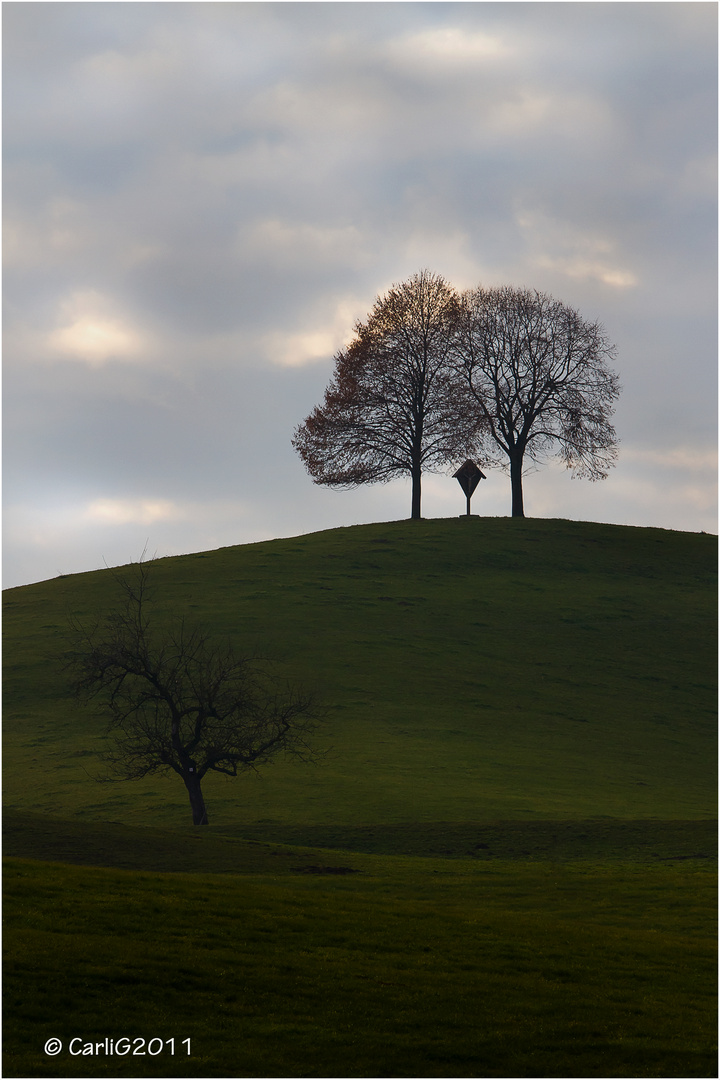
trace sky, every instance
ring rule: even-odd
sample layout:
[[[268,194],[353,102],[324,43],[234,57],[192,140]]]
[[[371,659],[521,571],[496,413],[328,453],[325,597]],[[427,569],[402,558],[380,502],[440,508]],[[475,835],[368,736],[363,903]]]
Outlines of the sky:
[[[614,421],[620,441],[619,461],[606,480],[590,484],[551,462],[525,478],[525,514],[716,533],[717,287],[717,7],[715,3],[5,3],[3,7],[4,118],[3,585],[8,587],[152,556],[164,556],[411,515],[408,480],[341,491],[314,485],[290,445],[294,429],[322,399],[338,351],[381,293],[426,267],[460,289],[507,284],[545,291],[601,324],[618,351],[615,366],[623,386]],[[465,496],[452,476],[427,474],[423,484],[423,515],[432,519],[465,513]],[[474,514],[510,515],[510,478],[493,468],[472,498]]]

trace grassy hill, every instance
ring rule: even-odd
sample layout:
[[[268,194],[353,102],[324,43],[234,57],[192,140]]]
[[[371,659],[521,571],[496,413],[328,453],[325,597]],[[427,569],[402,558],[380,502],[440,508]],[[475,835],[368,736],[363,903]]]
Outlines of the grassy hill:
[[[261,775],[205,783],[211,827],[194,829],[181,783],[171,778],[112,785],[94,783],[105,721],[70,698],[63,669],[69,617],[92,623],[119,602],[113,571],[76,575],[6,591],[4,628],[5,1076],[402,1077],[710,1077],[716,1073],[715,804],[716,537],[572,522],[472,518],[364,526],[156,561],[152,567],[159,619],[183,613],[245,649],[275,657],[278,673],[313,686],[328,706],[320,741],[329,753],[316,769],[280,761]],[[143,1040],[141,1057],[96,1049],[122,1037]],[[63,1041],[57,1057],[42,1050],[49,1037]]]
[[[153,567],[158,609],[198,619],[240,646],[276,657],[280,673],[314,686],[330,710],[320,742],[332,750],[317,769],[280,763],[258,776],[206,781],[211,825],[283,840],[289,828],[294,842],[310,842],[332,826],[335,844],[339,828],[524,819],[700,819],[715,814],[715,536],[561,521],[470,518],[362,526],[156,561]],[[175,777],[109,786],[91,781],[104,722],[72,701],[61,669],[69,615],[90,621],[117,603],[117,584],[108,570],[8,590],[5,595],[5,800],[10,807],[57,816],[176,827],[190,820],[184,790]]]

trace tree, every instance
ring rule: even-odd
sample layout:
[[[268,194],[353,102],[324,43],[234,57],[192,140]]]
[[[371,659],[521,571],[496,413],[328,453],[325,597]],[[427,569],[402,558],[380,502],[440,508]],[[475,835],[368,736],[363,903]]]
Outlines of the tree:
[[[356,322],[353,342],[335,356],[335,371],[325,393],[325,400],[296,430],[292,442],[315,483],[342,488],[388,480],[408,474],[412,482],[411,518],[420,519],[422,470],[436,470],[471,453],[476,441],[477,414],[468,405],[465,389],[449,362],[458,311],[458,295],[442,277],[424,270],[377,299],[366,323]]]
[[[617,458],[617,437],[610,420],[620,389],[618,377],[608,365],[615,352],[599,323],[585,321],[577,311],[537,291],[507,287],[488,289],[481,288],[463,294],[456,346],[456,365],[482,420],[483,462],[509,466],[512,494],[512,516],[524,516],[522,477],[525,458],[537,463],[554,452],[578,478],[603,479]]]
[[[76,693],[87,700],[99,700],[110,715],[107,731],[114,745],[104,757],[108,770],[103,780],[136,780],[153,773],[175,771],[187,788],[195,826],[209,824],[201,784],[209,770],[235,777],[240,772],[260,767],[282,752],[307,760],[315,756],[308,740],[320,715],[308,694],[291,688],[281,689],[260,660],[238,656],[231,645],[216,645],[204,629],[188,627],[182,618],[155,626],[149,613],[148,569],[141,561],[133,578],[118,578],[125,601],[91,632],[74,623],[77,645],[70,661]]]

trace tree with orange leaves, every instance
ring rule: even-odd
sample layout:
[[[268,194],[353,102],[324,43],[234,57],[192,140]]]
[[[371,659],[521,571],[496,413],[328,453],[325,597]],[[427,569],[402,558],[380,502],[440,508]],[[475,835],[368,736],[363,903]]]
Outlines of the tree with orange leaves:
[[[377,298],[367,321],[356,323],[354,340],[336,355],[334,372],[323,400],[296,430],[292,442],[315,483],[342,488],[390,480],[400,476],[410,476],[412,484],[411,519],[421,517],[421,479],[423,471],[437,471],[471,454],[478,441],[479,420],[462,382],[450,362],[459,311],[458,295],[442,277],[424,270]]]

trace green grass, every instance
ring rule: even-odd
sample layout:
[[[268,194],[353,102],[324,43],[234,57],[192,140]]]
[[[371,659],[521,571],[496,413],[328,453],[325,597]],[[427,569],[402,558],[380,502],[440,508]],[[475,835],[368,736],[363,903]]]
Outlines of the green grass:
[[[158,561],[153,567],[160,609],[197,618],[249,649],[276,656],[280,673],[315,686],[330,708],[321,744],[331,750],[321,767],[310,769],[279,762],[259,777],[208,780],[206,796],[211,823],[236,828],[251,823],[324,826],[523,819],[686,819],[715,817],[716,537],[572,522],[472,518],[366,526]],[[175,777],[104,787],[91,782],[104,722],[72,701],[60,670],[69,613],[89,620],[118,601],[112,573],[103,570],[10,590],[5,595],[5,703],[6,804],[39,813],[171,826],[188,820],[185,792]]]
[[[275,872],[281,862],[298,862],[299,853],[306,849],[314,854],[301,857],[316,859],[323,850],[343,848],[354,853],[471,859],[485,864],[496,861],[548,861],[555,864],[574,862],[656,864],[687,861],[713,863],[717,857],[717,823],[713,821],[668,821],[646,820],[458,822],[348,828],[344,826],[247,826],[242,830],[255,838],[240,837],[214,826],[202,829],[169,829],[61,819],[6,808],[3,818],[3,850],[6,855],[99,866],[170,871],[231,872],[268,869],[267,852],[271,852]],[[277,843],[278,836],[293,847]]]
[[[210,828],[193,830],[182,786],[170,777],[116,785],[95,784],[104,719],[72,701],[62,669],[69,616],[92,621],[118,602],[111,571],[65,577],[5,592],[5,1076],[576,1076],[715,1077],[716,537],[572,522],[472,518],[363,526],[154,562],[159,615],[195,617],[245,649],[275,656],[280,674],[316,687],[329,712],[319,740],[328,753],[316,769],[279,762],[262,775],[206,783]],[[175,1057],[45,1056],[43,1043],[51,1038],[176,1038]],[[192,1057],[181,1056],[184,1038],[192,1038]]]
[[[605,1076],[713,1076],[715,976],[713,875],[684,866],[610,869],[474,863],[365,856],[362,872],[352,875],[168,875],[6,860],[6,997],[5,1076]],[[191,1058],[69,1057],[68,1040],[96,1041],[108,1036],[191,1040]],[[64,1040],[65,1053],[47,1059],[41,1049],[50,1036]]]

